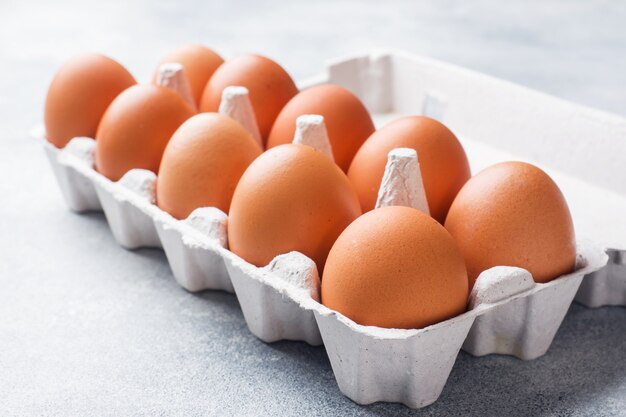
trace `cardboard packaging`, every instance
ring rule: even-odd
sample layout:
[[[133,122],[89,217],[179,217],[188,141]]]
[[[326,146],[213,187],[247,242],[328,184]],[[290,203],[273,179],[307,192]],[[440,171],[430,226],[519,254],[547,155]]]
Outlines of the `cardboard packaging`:
[[[626,119],[559,99],[506,81],[431,59],[397,51],[375,51],[368,54],[337,59],[329,63],[324,73],[303,82],[301,87],[324,83],[334,83],[349,89],[365,103],[379,126],[402,115],[421,114],[440,120],[453,131],[462,142],[474,173],[494,163],[509,160],[527,161],[541,167],[554,178],[568,201],[578,236],[590,239],[605,247],[612,256],[606,268],[585,280],[576,297],[577,301],[589,307],[608,305],[626,306],[626,273],[622,267],[626,246],[626,222],[622,215],[626,210],[626,173],[621,155],[626,154]]]
[[[510,267],[496,267],[484,272],[471,294],[467,313],[419,330],[384,329],[359,325],[319,303],[319,276],[312,260],[296,252],[280,255],[262,269],[250,264],[227,250],[227,215],[214,208],[199,208],[183,221],[175,219],[155,206],[155,174],[144,170],[132,170],[115,183],[93,170],[94,139],[76,137],[61,151],[45,141],[45,149],[68,205],[75,212],[103,209],[116,240],[125,248],[163,247],[178,284],[190,291],[213,290],[235,291],[250,331],[263,341],[298,340],[326,347],[340,390],[357,403],[366,404],[378,401],[400,402],[415,409],[436,402],[461,348],[476,356],[496,353],[513,355],[521,359],[533,359],[545,354],[583,280],[579,299],[589,305],[625,304],[624,275],[622,251],[613,250],[608,257],[603,250],[626,240],[619,227],[599,227],[595,202],[585,205],[591,198],[604,198],[603,202],[617,202],[615,213],[626,204],[626,185],[597,169],[589,171],[586,161],[625,177],[607,155],[585,154],[584,145],[591,135],[606,144],[626,135],[626,121],[481,75],[424,58],[385,52],[341,60],[329,65],[326,73],[304,83],[334,82],[348,88],[361,98],[380,123],[403,114],[424,114],[440,119],[460,136],[474,170],[504,159],[524,159],[548,168],[568,199],[576,225],[602,246],[579,239],[577,270],[545,284],[536,284],[526,270]]]

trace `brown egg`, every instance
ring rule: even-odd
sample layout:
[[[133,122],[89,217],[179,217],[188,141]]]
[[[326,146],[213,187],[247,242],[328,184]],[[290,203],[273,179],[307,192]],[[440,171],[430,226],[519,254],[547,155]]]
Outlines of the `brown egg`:
[[[96,169],[111,180],[118,181],[129,169],[140,168],[147,169],[157,173],[163,152],[167,143],[176,129],[195,112],[177,93],[165,87],[145,84],[131,87],[118,96],[107,109],[97,130],[95,160]]]
[[[250,165],[241,178],[232,199],[229,216],[228,234],[230,250],[249,262],[260,267],[268,264],[275,256],[293,251],[299,251],[316,262],[318,270],[322,272],[328,252],[333,243],[346,226],[361,214],[357,197],[347,178],[340,168],[321,152],[304,145],[288,144],[275,147],[265,152]]]
[[[547,174],[535,166],[521,162],[506,162],[494,165],[480,172],[467,182],[453,202],[446,220],[445,226],[457,242],[465,258],[472,287],[480,272],[495,266],[514,266],[526,269],[532,274],[536,282],[545,282],[573,270],[576,258],[576,248],[574,228],[567,204],[559,188]]]
[[[261,154],[261,148],[248,132],[238,123],[229,117],[216,113],[202,113],[190,118],[178,128],[167,145],[160,165],[157,186],[157,202],[158,206],[178,219],[185,219],[195,208],[206,207],[216,207],[228,213],[232,196],[240,177],[253,160]]]
[[[396,206],[391,206],[374,210],[364,214],[347,227],[334,244],[329,254],[321,283],[322,303],[328,307],[343,314],[359,324],[390,328],[421,328],[461,314],[465,311],[469,293],[467,274],[462,255],[450,234],[434,219],[413,208]]]
[[[119,63],[105,56],[96,54],[84,54],[71,59],[60,68],[49,87],[45,104],[45,124],[47,140],[59,148],[64,147],[70,139],[78,136],[95,137],[98,125],[106,109],[116,96],[136,82],[132,75]]]
[[[256,55],[245,55],[227,61],[217,69],[207,84],[200,103],[200,110],[204,112],[214,112],[218,111],[224,88],[231,86],[243,86],[249,90],[250,98],[263,141],[266,141],[273,123],[280,111],[291,98],[299,91],[288,73],[277,63],[267,58]]]
[[[174,62],[182,65],[186,76],[189,82],[195,102],[199,105],[203,91],[208,81],[217,68],[224,62],[223,58],[210,49],[202,45],[190,44],[178,48],[166,55],[160,62],[153,75],[152,81],[155,83],[160,65]]]
[[[369,113],[361,101],[349,91],[336,85],[324,84],[307,89],[299,93],[287,103],[278,116],[271,130],[267,143],[268,148],[281,144],[292,143],[295,134],[296,120],[300,115],[313,114],[322,115],[327,129],[335,161],[343,170],[347,171],[352,159],[362,144],[375,130],[374,125]]]
[[[401,118],[387,124],[370,136],[354,157],[348,175],[358,194],[363,211],[373,210],[375,205],[389,151],[395,148],[411,148],[416,150],[431,216],[442,224],[456,194],[470,177],[470,170],[466,155],[460,142],[448,128],[436,120],[422,116],[410,116]]]

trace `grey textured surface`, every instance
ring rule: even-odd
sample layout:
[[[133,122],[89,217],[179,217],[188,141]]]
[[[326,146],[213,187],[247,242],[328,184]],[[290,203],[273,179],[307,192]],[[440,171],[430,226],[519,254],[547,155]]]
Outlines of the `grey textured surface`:
[[[357,406],[339,393],[323,348],[313,348],[301,343],[264,344],[249,334],[234,296],[216,292],[193,295],[176,286],[162,252],[155,250],[126,251],[116,245],[101,214],[76,215],[67,211],[39,145],[27,137],[28,128],[41,121],[41,109],[46,87],[58,65],[76,51],[99,50],[121,60],[139,77],[145,79],[160,56],[177,44],[199,40],[229,56],[253,50],[276,58],[298,79],[318,72],[326,58],[388,45],[457,63],[586,104],[626,115],[626,3],[618,1],[587,1],[512,2],[500,11],[496,2],[386,2],[310,3],[199,2],[53,2],[38,4],[5,0],[0,3],[0,292],[0,415],[549,415],[626,415],[626,308],[586,309],[574,304],[546,357],[528,363],[500,355],[476,359],[461,353],[438,403],[417,412],[398,405]]]

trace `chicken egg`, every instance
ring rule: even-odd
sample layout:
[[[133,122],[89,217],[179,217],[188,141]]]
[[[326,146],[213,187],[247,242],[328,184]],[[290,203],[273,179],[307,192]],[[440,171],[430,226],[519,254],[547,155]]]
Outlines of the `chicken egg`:
[[[369,113],[361,101],[353,94],[340,86],[329,84],[323,84],[303,90],[290,100],[278,115],[270,132],[267,144],[268,148],[282,144],[291,143],[295,134],[296,120],[300,115],[315,114],[323,116],[328,133],[335,162],[346,172],[354,156],[362,144],[375,130],[373,122]]]
[[[46,96],[44,117],[47,140],[59,148],[64,147],[72,138],[80,136],[95,137],[98,125],[106,109],[116,96],[136,82],[132,75],[120,64],[111,58],[97,54],[82,54],[68,61],[59,69],[50,85]]]
[[[243,173],[250,163],[261,154],[262,150],[247,130],[231,118],[217,113],[201,113],[190,118],[178,128],[168,143],[161,161],[157,183],[157,206],[179,219],[185,219],[195,208],[206,207],[216,207],[228,213],[234,189]]]
[[[118,181],[129,169],[140,168],[150,170],[157,173],[164,149],[175,130],[194,113],[190,106],[175,92],[165,87],[148,84],[139,84],[124,91],[110,104],[100,122],[96,135],[95,168],[111,180]]]
[[[180,47],[172,51],[161,60],[153,75],[153,83],[156,83],[160,65],[168,63],[178,63],[182,65],[190,86],[192,94],[196,104],[200,103],[203,91],[208,81],[215,71],[224,61],[222,57],[210,49],[202,45],[192,44],[188,44]]]
[[[306,145],[284,144],[266,151],[252,163],[244,173],[235,190],[230,207],[228,231],[229,247],[233,252],[252,264],[259,266],[267,265],[275,256],[297,250],[315,261],[319,271],[323,270],[328,252],[337,237],[361,212],[357,196],[343,171],[324,154]]]
[[[356,154],[347,173],[358,194],[363,211],[368,211],[374,208],[389,152],[395,148],[411,148],[417,152],[418,159],[425,191],[431,216],[441,223],[444,222],[449,207],[457,193],[470,177],[470,168],[464,149],[454,134],[440,122],[424,116],[407,116],[388,123],[369,137]]]
[[[464,256],[472,286],[480,272],[495,266],[513,266],[528,269],[536,282],[545,282],[572,271],[576,260],[576,247],[574,227],[568,206],[559,188],[545,172],[533,165],[521,162],[503,162],[484,169],[468,181],[458,194],[450,208],[445,226],[456,241]]]
[[[398,206],[389,206],[365,213],[348,226],[338,238],[329,253],[321,283],[321,299],[323,304],[362,325],[390,328],[421,328],[461,314],[465,311],[469,292],[467,272],[462,255],[454,240],[442,225],[431,217],[413,208]]]
[[[298,91],[297,87],[287,72],[277,63],[265,57],[257,55],[245,55],[227,61],[217,69],[205,87],[199,109],[203,112],[217,112],[222,98],[222,93],[225,88],[231,86],[242,86],[248,89],[250,99],[263,140],[266,141],[273,123],[279,113],[284,106]]]

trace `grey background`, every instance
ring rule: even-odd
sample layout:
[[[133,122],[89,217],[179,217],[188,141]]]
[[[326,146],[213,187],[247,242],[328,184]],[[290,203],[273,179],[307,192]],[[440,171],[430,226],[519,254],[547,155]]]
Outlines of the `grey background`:
[[[30,127],[41,122],[45,90],[58,64],[79,51],[99,51],[119,59],[139,78],[146,79],[162,54],[184,42],[203,42],[228,57],[253,50],[277,59],[299,80],[320,70],[325,59],[378,47],[392,47],[432,56],[530,86],[578,102],[626,116],[626,1],[465,2],[438,1],[414,2],[331,2],[147,1],[133,2],[83,1],[33,2],[4,0],[0,2],[0,415],[582,415],[626,415],[626,308],[587,309],[574,304],[547,355],[530,363],[499,355],[475,359],[461,352],[439,402],[417,412],[398,405],[357,406],[339,393],[323,348],[289,342],[267,345],[255,339],[247,330],[235,297],[218,291],[191,295],[176,285],[161,250],[126,251],[116,245],[101,214],[75,215],[66,209],[39,144],[27,136]]]

